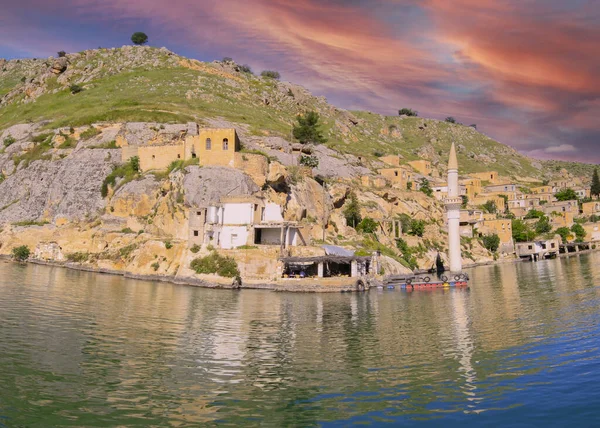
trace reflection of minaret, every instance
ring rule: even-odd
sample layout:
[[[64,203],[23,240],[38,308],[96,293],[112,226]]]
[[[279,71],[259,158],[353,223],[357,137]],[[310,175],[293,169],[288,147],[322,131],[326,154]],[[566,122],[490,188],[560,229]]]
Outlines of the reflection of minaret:
[[[448,195],[444,202],[446,207],[448,226],[450,271],[453,273],[458,273],[462,271],[462,266],[460,242],[460,208],[462,203],[462,199],[459,195],[458,176],[458,166],[454,142],[452,144],[449,158],[448,169]]]

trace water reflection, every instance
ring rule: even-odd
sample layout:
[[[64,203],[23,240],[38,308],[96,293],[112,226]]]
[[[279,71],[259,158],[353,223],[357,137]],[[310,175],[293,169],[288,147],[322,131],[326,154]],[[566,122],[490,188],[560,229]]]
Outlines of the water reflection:
[[[291,425],[367,422],[407,422],[425,419],[433,422],[468,423],[472,417],[509,422],[516,418],[554,418],[561,407],[582,399],[599,406],[597,377],[565,398],[564,393],[573,378],[583,379],[596,369],[599,307],[600,254],[592,254],[535,263],[515,263],[477,268],[471,272],[471,290],[440,290],[429,292],[376,291],[363,294],[295,294],[260,291],[205,290],[39,266],[0,264],[0,407],[0,420],[9,425],[30,425],[41,418],[50,426],[139,424],[159,426],[207,423]]]

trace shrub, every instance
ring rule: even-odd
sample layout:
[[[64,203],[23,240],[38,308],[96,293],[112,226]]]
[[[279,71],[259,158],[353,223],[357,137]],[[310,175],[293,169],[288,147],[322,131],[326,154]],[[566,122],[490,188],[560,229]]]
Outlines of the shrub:
[[[412,220],[410,224],[410,229],[408,233],[412,235],[422,237],[424,233],[425,226],[425,222],[422,220]]]
[[[5,147],[8,147],[16,142],[16,139],[10,135],[8,135],[5,139],[4,137],[3,143]]]
[[[408,191],[412,190],[413,184],[413,183],[409,181],[410,182],[407,182],[406,186],[407,190],[410,190]]]
[[[539,219],[543,217],[544,217],[544,213],[535,209],[533,209],[529,211],[524,218],[525,219],[532,219],[536,218]]]
[[[165,248],[167,249],[171,249],[173,246],[172,242],[170,240],[166,240],[165,242],[164,240]]]
[[[127,227],[123,229],[122,228],[121,233],[128,234],[132,234],[137,232],[134,232],[131,228]]]
[[[23,246],[16,247],[12,249],[12,257],[16,260],[22,262],[26,260],[30,257],[30,250],[28,246],[22,245]]]
[[[221,62],[226,63],[232,63],[234,62],[233,58],[229,57],[224,57],[221,61]]]
[[[572,235],[570,230],[566,227],[562,227],[557,229],[556,229],[555,233],[561,236],[562,242],[566,244]]]
[[[66,255],[67,260],[78,263],[82,263],[87,261],[89,257],[89,253],[85,252],[77,252],[73,253],[70,253]]]
[[[450,116],[445,118],[445,122],[451,123],[455,124],[456,123],[456,119],[453,117]]]
[[[128,162],[113,169],[113,170],[104,180],[101,189],[101,193],[102,197],[106,197],[108,193],[109,186],[115,186],[117,178],[123,178],[125,182],[133,179],[139,171],[139,157],[134,156]]]
[[[131,37],[131,41],[136,45],[142,45],[147,43],[148,41],[148,37],[145,33],[141,32],[134,32]]]
[[[475,129],[477,129],[477,125],[475,124],[470,124],[469,127],[471,127]]]
[[[213,252],[209,255],[202,258],[196,258],[191,262],[190,267],[198,274],[216,274],[220,276],[234,278],[239,276],[240,274],[237,263],[233,258],[222,256],[215,252]]]
[[[237,247],[237,249],[242,250],[253,250],[258,249],[258,246],[250,245],[244,245]]]
[[[586,232],[582,225],[577,223],[571,227],[571,231],[575,234],[577,242],[582,242],[586,235]]]
[[[73,84],[69,87],[71,94],[76,94],[83,91],[83,89],[80,85],[76,84]]]
[[[368,234],[373,233],[378,229],[379,223],[369,217],[365,217],[358,225],[355,230]]]
[[[384,153],[380,151],[375,150],[374,152],[373,150],[373,156],[377,157],[380,158],[378,157],[383,157],[384,155]]]
[[[489,234],[491,235],[486,235],[482,237],[482,243],[484,247],[485,248],[492,252],[496,252],[499,247],[500,241],[500,237],[496,234]]]
[[[418,268],[418,264],[413,254],[413,251],[404,240],[400,238],[396,242],[397,247],[400,251],[402,255],[402,259],[405,265],[411,269],[415,269]]]
[[[535,230],[536,234],[540,235],[551,231],[552,227],[547,216],[541,216],[537,222],[536,221]]]
[[[66,52],[64,51],[60,51],[57,53],[58,57],[64,57],[66,56]]]
[[[493,214],[497,212],[497,207],[495,201],[490,200],[486,201],[487,202],[480,207],[487,213],[491,213]]]
[[[190,248],[190,250],[193,254],[194,252],[194,254],[199,252],[201,248],[199,245],[195,244]]]
[[[428,196],[431,197],[433,194],[433,190],[430,185],[429,180],[425,179],[427,178],[422,178],[420,181],[420,191],[424,193]]]
[[[468,208],[467,207],[469,200],[468,196],[466,195],[461,195],[462,202],[461,204],[461,208],[466,209],[464,208]]]
[[[280,78],[281,77],[279,72],[270,70],[265,70],[261,72],[261,76],[267,78],[276,79],[274,80],[279,80]]]
[[[318,113],[314,111],[309,111],[305,116],[297,116],[298,124],[293,127],[293,135],[300,143],[304,144],[308,143],[319,144],[327,142],[327,139],[321,133],[319,121],[320,117]]]
[[[6,178],[4,174],[4,172],[3,174],[0,170],[0,183],[2,183]]]
[[[156,271],[159,269],[160,265],[158,262],[154,262],[151,266],[155,272]]]
[[[241,73],[253,74],[253,73],[250,66],[245,64],[244,65],[240,65],[237,67],[238,71],[243,72]]]
[[[403,115],[407,116],[411,116],[415,117],[418,116],[418,112],[409,108],[403,108],[399,110],[398,114],[402,116]]]
[[[86,140],[87,140],[101,133],[102,132],[98,129],[92,126],[85,131],[81,133],[81,139]]]
[[[53,133],[43,133],[45,134],[40,134],[35,136],[32,138],[32,142],[37,143],[41,143],[51,140],[54,135]]]
[[[319,165],[319,159],[315,156],[311,156],[301,155],[299,163],[302,165],[312,168],[317,168]]]

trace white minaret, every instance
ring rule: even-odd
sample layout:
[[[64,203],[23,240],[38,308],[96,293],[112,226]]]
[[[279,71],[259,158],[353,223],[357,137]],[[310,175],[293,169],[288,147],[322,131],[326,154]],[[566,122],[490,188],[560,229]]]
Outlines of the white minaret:
[[[449,260],[451,273],[458,273],[462,271],[462,265],[460,237],[460,208],[462,204],[462,199],[459,194],[458,175],[458,166],[454,142],[452,144],[449,158],[448,169],[448,194],[445,203],[447,215],[449,244]]]

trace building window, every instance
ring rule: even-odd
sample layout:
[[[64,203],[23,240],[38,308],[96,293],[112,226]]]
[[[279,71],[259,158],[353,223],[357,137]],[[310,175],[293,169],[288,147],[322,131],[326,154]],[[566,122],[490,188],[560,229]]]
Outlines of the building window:
[[[197,216],[201,216],[202,214],[202,212],[201,211],[197,211],[196,214]]]
[[[529,250],[532,250],[533,248],[532,244],[531,246],[530,244],[528,247]]]
[[[551,243],[551,248],[555,248],[555,243]]]
[[[181,155],[179,154],[177,154],[177,158],[180,159],[181,157]]]
[[[395,176],[397,177],[399,175],[397,170],[396,172],[395,170]]]
[[[212,146],[211,140],[212,139],[208,138],[206,140],[206,150],[211,150],[211,144]]]
[[[223,140],[223,150],[228,150],[228,139],[226,138],[224,139]]]
[[[192,152],[191,156],[193,157],[191,158],[196,158],[196,153],[194,152]]]
[[[152,159],[155,159],[155,155],[152,155]]]
[[[198,230],[194,230],[194,236],[197,237],[199,236],[199,231]]]

